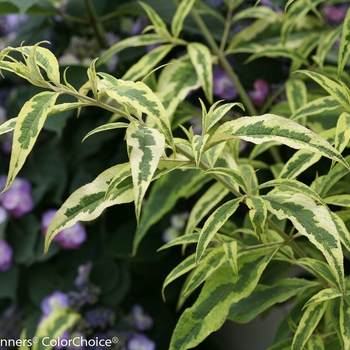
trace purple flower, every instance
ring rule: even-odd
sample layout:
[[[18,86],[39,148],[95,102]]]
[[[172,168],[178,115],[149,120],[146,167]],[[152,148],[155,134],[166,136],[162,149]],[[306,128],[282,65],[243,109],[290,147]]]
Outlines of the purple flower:
[[[86,240],[87,236],[85,228],[80,222],[78,222],[72,226],[61,231],[55,236],[54,241],[58,242],[59,245],[64,249],[75,249],[79,248],[82,243]],[[41,226],[43,234],[46,234],[48,228],[53,218],[57,211],[52,209],[51,209],[43,213],[41,222]]]
[[[137,330],[142,331],[148,330],[152,328],[153,326],[153,319],[146,313],[141,305],[137,304],[133,306],[132,311],[134,322],[134,324]]]
[[[44,298],[41,303],[41,308],[44,317],[48,316],[55,309],[59,307],[68,307],[68,295],[60,291],[55,291],[50,295]]]
[[[269,91],[269,86],[267,82],[265,80],[261,79],[257,79],[254,83],[254,89],[253,91],[249,91],[248,94],[251,99],[255,105],[259,106],[263,104],[267,95]]]
[[[22,216],[33,209],[34,203],[31,194],[31,186],[29,182],[25,179],[20,178],[16,178],[11,185],[8,190],[1,195],[1,203],[3,207],[9,211],[12,216],[17,218]],[[0,179],[0,187],[4,189],[6,182],[6,176],[2,176]]]
[[[227,100],[231,100],[237,97],[238,95],[237,91],[233,83],[230,78],[226,72],[226,71],[219,67],[214,67],[213,72],[213,93],[218,96],[222,98]]]
[[[93,265],[94,264],[90,261],[85,264],[78,267],[78,275],[76,278],[74,283],[77,288],[81,288],[88,284],[89,280],[89,276]]]
[[[140,35],[145,28],[150,24],[148,17],[144,16],[139,16],[132,24],[130,29],[130,33],[128,33],[132,36],[136,35]]]
[[[155,348],[155,343],[152,341],[146,336],[142,334],[137,334],[129,340],[127,349],[130,350],[154,350]]]
[[[0,239],[0,271],[5,272],[9,270],[11,266],[13,253],[12,247],[4,240],[2,239]]]
[[[332,22],[339,23],[343,22],[347,12],[349,5],[345,4],[344,4],[340,6],[326,6],[323,11],[323,15],[325,19]]]

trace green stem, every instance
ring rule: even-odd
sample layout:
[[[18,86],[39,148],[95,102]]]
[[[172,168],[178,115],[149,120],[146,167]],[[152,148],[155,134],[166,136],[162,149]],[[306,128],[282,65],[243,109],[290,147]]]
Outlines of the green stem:
[[[257,115],[257,112],[255,108],[243,86],[234,71],[227,59],[225,55],[220,49],[206,25],[200,16],[194,8],[191,13],[194,20],[201,31],[211,48],[218,57],[222,66],[229,76],[236,88],[241,99],[247,110],[250,115]]]

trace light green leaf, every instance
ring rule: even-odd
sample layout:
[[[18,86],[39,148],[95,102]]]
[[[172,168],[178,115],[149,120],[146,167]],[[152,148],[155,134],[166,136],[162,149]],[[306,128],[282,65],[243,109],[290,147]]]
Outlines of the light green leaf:
[[[202,136],[200,135],[194,135],[192,139],[192,147],[195,161],[197,169],[199,166],[201,161],[201,157],[203,152],[203,150],[209,137],[209,134],[207,134]]]
[[[297,110],[303,106],[307,103],[307,91],[305,83],[301,80],[295,79],[289,79],[286,83],[286,93],[289,105],[292,113],[294,114],[296,110]]]
[[[162,45],[152,50],[146,54],[142,56],[140,60],[129,68],[127,72],[123,75],[122,79],[127,80],[132,80],[134,81],[142,77],[145,77],[171,50],[175,46],[172,44],[168,44],[166,45]]]
[[[0,70],[5,70],[11,72],[24,79],[28,81],[32,84],[38,86],[38,82],[33,80],[33,78],[27,66],[22,63],[17,61],[15,62],[4,61],[1,57],[0,64]]]
[[[21,344],[18,348],[18,350],[30,350],[30,348],[27,344],[26,338],[27,339],[28,339],[27,336],[27,332],[25,328],[23,329],[22,330],[20,335],[20,339],[22,340]]]
[[[143,34],[141,35],[128,37],[120,41],[113,45],[107,50],[103,54],[97,62],[96,66],[99,66],[105,63],[109,60],[111,56],[125,49],[133,47],[145,46],[149,45],[160,44],[166,42],[166,40],[163,36],[158,34],[153,33],[151,34]]]
[[[110,181],[120,174],[121,177],[125,172],[125,168],[127,164],[119,164],[104,171],[92,182],[79,188],[72,194],[69,197],[56,213],[49,226],[45,239],[45,246],[44,253],[46,253],[53,238],[61,231],[72,226],[79,221],[91,221],[98,217],[105,209],[113,205],[132,202],[134,200],[133,193],[133,189],[130,183],[118,187],[114,189],[107,198],[104,197],[109,186]]]
[[[337,122],[335,140],[335,148],[341,153],[347,146],[349,142],[350,138],[350,114],[345,112],[340,115],[340,116]]]
[[[345,207],[350,207],[350,195],[348,194],[338,194],[340,195],[336,195],[324,198],[325,203],[329,204],[334,205]]]
[[[5,122],[0,125],[0,135],[5,134],[14,130],[16,125],[17,119],[18,118],[12,118],[5,121]]]
[[[196,253],[196,259],[197,265],[201,261],[202,255],[213,237],[224,224],[237,209],[239,205],[243,198],[237,198],[227,202],[215,210],[209,217],[206,221],[200,233],[200,237],[198,243]]]
[[[279,175],[280,178],[291,179],[295,178],[314,164],[320,160],[321,155],[308,150],[301,149],[294,153],[293,155],[287,162],[284,166]]]
[[[173,246],[186,244],[197,243],[199,238],[199,234],[198,232],[194,232],[196,233],[187,234],[177,237],[173,239],[169,242],[160,247],[158,250],[159,251],[169,248]]]
[[[27,157],[31,151],[50,111],[54,105],[59,95],[58,93],[50,92],[41,92],[33,97],[23,105],[17,118],[14,133],[12,150],[8,175],[7,182],[4,190],[8,189],[14,179],[22,167]]]
[[[233,240],[230,242],[226,242],[223,244],[223,248],[226,256],[226,258],[229,262],[231,266],[234,273],[234,275],[238,275],[238,262],[237,258],[238,254],[238,250],[237,241]]]
[[[270,141],[266,142],[261,144],[255,145],[249,155],[249,159],[255,159],[256,157],[274,146],[280,146],[281,144],[280,142]]]
[[[324,342],[322,337],[315,334],[313,334],[309,339],[306,345],[307,346],[307,350],[325,350],[325,347]]]
[[[188,43],[187,48],[189,56],[198,76],[198,78],[204,91],[206,97],[210,104],[214,103],[213,102],[213,80],[212,63],[212,59],[210,51],[208,47],[200,43]]]
[[[287,279],[282,279],[272,286],[258,284],[253,292],[247,297],[235,303],[231,306],[228,318],[232,321],[240,323],[245,323],[249,322],[275,304],[283,302],[300,293],[301,293],[308,288],[315,285],[315,283],[304,279],[294,278]]]
[[[127,123],[120,122],[117,122],[113,123],[108,123],[98,127],[92,130],[84,136],[82,142],[84,141],[90,136],[94,134],[108,130],[112,130],[122,128],[126,128],[130,125]]]
[[[310,242],[316,246],[322,253],[325,257],[337,280],[339,289],[343,292],[345,288],[343,262],[343,254],[336,226],[328,209],[322,205],[318,205],[308,196],[301,193],[297,194],[278,194],[262,196],[266,202],[268,210],[277,216],[278,220],[289,219],[300,233],[308,238]]]
[[[256,234],[260,241],[262,241],[262,236],[264,232],[265,228],[265,225],[267,217],[267,210],[266,205],[264,201],[261,197],[257,196],[251,196],[246,199],[246,203],[250,210],[249,212],[249,216],[253,227]]]
[[[91,90],[93,93],[95,99],[98,99],[98,85],[99,79],[96,72],[95,63],[97,61],[97,57],[96,59],[92,60],[88,69],[87,68],[87,73],[89,80],[90,84],[89,86]]]
[[[85,106],[89,106],[89,103],[79,102],[74,102],[70,103],[63,103],[54,105],[50,110],[48,115],[50,116],[56,114],[74,109],[78,109],[83,107]]]
[[[339,238],[344,247],[346,248],[349,253],[350,251],[350,234],[343,220],[335,213],[331,212],[332,217],[335,224],[336,225],[339,236]]]
[[[171,29],[172,35],[177,39],[179,35],[182,30],[184,20],[190,12],[195,2],[195,0],[182,0],[178,6],[175,13],[171,23]]]
[[[138,224],[139,221],[142,203],[144,196],[152,180],[152,178],[156,170],[160,159],[165,149],[164,135],[160,134],[157,130],[143,126],[135,122],[131,122],[126,131],[126,139],[131,167],[132,178],[133,180],[135,203],[135,211]]]
[[[252,8],[250,7],[239,12],[233,17],[232,22],[233,23],[239,20],[249,18],[259,18],[263,19],[274,15],[275,14],[273,9],[269,7],[265,6],[259,6]]]
[[[268,141],[278,141],[292,148],[309,150],[322,155],[338,162],[350,169],[349,165],[337,150],[332,147],[328,142],[317,134],[295,122],[291,120],[271,114],[267,114],[260,116],[246,117],[242,117],[236,120],[230,121],[225,123],[217,129],[216,134],[227,134],[234,137],[238,137],[244,140],[258,144]]]
[[[340,299],[339,321],[340,328],[340,332],[342,337],[342,341],[344,345],[344,349],[348,349],[350,346],[350,299],[348,295],[347,295]]]
[[[306,302],[303,308],[303,309],[315,303],[319,303],[333,299],[341,296],[342,295],[339,291],[339,290],[332,288],[327,288],[322,290],[316,294]]]
[[[315,303],[309,306],[305,311],[300,321],[296,332],[294,337],[292,346],[291,350],[299,350],[303,348],[312,334],[314,330],[317,326],[324,313],[327,306],[328,302],[321,302],[319,303]]]
[[[350,53],[350,49],[349,45],[350,39],[350,11],[348,8],[345,18],[343,22],[342,33],[339,50],[338,59],[338,77],[340,78],[349,57]]]

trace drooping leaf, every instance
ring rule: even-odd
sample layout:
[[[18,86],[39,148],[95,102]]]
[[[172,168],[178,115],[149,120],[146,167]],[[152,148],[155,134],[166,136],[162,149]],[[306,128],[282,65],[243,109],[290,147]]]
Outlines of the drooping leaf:
[[[160,159],[165,149],[164,135],[160,134],[157,130],[143,126],[135,122],[131,122],[126,131],[126,139],[131,167],[134,191],[135,210],[137,221],[138,223],[140,217],[142,202],[147,189],[157,168]]]
[[[130,125],[127,123],[120,122],[117,122],[113,123],[108,123],[98,127],[92,130],[84,136],[83,140],[81,141],[84,141],[89,137],[94,134],[105,131],[110,130],[112,130],[122,128],[126,128]]]
[[[188,53],[192,63],[197,73],[199,80],[204,91],[206,97],[210,104],[214,103],[213,102],[213,80],[212,63],[212,59],[210,51],[208,47],[200,43],[193,43],[188,43],[187,47]]]
[[[268,141],[278,141],[292,148],[309,150],[322,155],[343,164],[348,169],[350,169],[349,165],[337,150],[332,147],[328,142],[317,134],[295,122],[291,120],[271,114],[267,114],[260,116],[246,117],[242,117],[236,120],[230,121],[225,123],[217,129],[216,134],[225,134],[240,138],[244,140],[258,144]]]
[[[278,194],[262,196],[266,202],[268,210],[277,216],[278,220],[287,219],[291,220],[296,229],[303,235],[307,237],[323,254],[332,270],[333,273],[337,280],[339,289],[343,291],[345,287],[344,282],[343,255],[339,237],[336,226],[328,209],[322,205],[318,205],[308,196],[301,193],[292,195],[284,194]]]
[[[307,307],[300,321],[296,332],[294,337],[292,346],[290,350],[298,350],[303,349],[304,346],[317,326],[319,322],[325,311],[328,302],[318,302],[320,303],[315,303]]]
[[[120,186],[114,189],[107,198],[104,197],[109,186],[110,181],[118,175],[123,176],[125,171],[126,164],[119,164],[104,171],[92,182],[79,188],[70,196],[56,213],[49,226],[47,232],[45,239],[45,248],[44,253],[46,253],[52,240],[57,234],[59,232],[74,225],[77,221],[90,221],[96,218],[108,207],[119,204],[132,202],[134,198],[132,184],[130,183]]]
[[[18,118],[12,118],[5,121],[5,122],[0,125],[0,135],[5,134],[14,130],[16,125],[17,119]]]
[[[350,11],[348,8],[345,18],[343,22],[342,31],[338,56],[338,76],[340,79],[340,77],[349,57],[350,53],[349,43],[350,39]]]
[[[176,39],[179,35],[182,30],[183,26],[183,23],[185,19],[191,10],[195,2],[195,0],[182,0],[178,6],[175,13],[171,23],[171,30],[172,34]]]
[[[31,151],[50,111],[54,105],[59,94],[54,92],[41,92],[33,97],[23,105],[17,118],[14,131],[13,144],[7,181],[5,188],[5,190],[9,187],[16,176],[22,167],[27,157]]]

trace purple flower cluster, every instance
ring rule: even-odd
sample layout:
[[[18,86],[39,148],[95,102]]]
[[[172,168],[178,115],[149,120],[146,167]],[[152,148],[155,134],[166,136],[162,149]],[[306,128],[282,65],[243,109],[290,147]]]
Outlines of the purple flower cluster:
[[[76,224],[59,232],[54,239],[63,249],[76,249],[80,247],[82,243],[86,240],[87,236],[85,228],[79,221]],[[44,235],[45,235],[50,224],[53,218],[57,211],[58,210],[50,209],[43,213],[41,223],[42,231]]]
[[[248,91],[248,95],[252,101],[256,106],[261,106],[265,101],[266,97],[269,92],[269,86],[267,82],[265,80],[261,79],[256,79],[253,85],[254,86],[254,90],[250,91]]]
[[[12,262],[13,251],[12,248],[5,240],[1,239],[0,240],[0,271],[5,272],[9,270],[11,266]]]
[[[237,89],[236,88],[232,81],[225,70],[218,66],[216,66],[213,70],[213,91],[214,95],[226,100],[231,100],[235,99],[238,95]]]
[[[323,11],[323,15],[326,21],[330,22],[332,24],[338,25],[344,21],[347,11],[348,10],[350,5],[348,4],[343,4],[338,6],[332,5],[331,5],[324,7]]]

